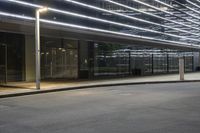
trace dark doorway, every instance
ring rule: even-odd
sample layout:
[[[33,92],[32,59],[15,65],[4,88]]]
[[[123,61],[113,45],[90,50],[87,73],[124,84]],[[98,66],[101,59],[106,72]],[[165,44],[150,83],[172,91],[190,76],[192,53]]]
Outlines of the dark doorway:
[[[7,73],[7,46],[4,44],[0,43],[0,84],[3,84],[7,82],[7,78],[6,75],[7,77],[6,71]]]
[[[0,32],[0,71],[0,77],[2,81],[3,82],[7,81],[10,82],[23,81],[24,79],[24,55],[25,51],[24,48],[25,44],[25,40],[24,35],[20,34],[8,33]]]

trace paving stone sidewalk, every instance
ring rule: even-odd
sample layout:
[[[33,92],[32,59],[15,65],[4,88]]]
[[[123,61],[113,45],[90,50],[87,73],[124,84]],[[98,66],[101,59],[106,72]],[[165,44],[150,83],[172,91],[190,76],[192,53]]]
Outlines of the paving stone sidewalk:
[[[34,93],[32,94],[38,93],[51,92],[55,91],[64,90],[79,89],[91,87],[97,87],[106,86],[119,85],[134,84],[161,83],[180,82],[179,78],[179,74],[170,74],[166,75],[156,75],[152,76],[134,77],[128,77],[111,79],[91,80],[73,80],[75,81],[70,80],[48,81],[42,81],[41,84],[41,90],[36,90],[35,87],[35,83],[33,82],[15,82],[9,83],[6,85],[1,85],[0,88],[0,97],[13,96],[29,94]],[[183,82],[200,82],[200,72],[195,72],[197,73],[189,73],[185,74],[185,81]]]

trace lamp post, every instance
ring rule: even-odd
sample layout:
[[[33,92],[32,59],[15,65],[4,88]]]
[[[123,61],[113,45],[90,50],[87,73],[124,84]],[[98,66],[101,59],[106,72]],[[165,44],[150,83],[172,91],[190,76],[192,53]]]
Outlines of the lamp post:
[[[47,7],[42,7],[44,8],[40,8],[36,10],[36,12],[35,16],[36,14],[35,18],[36,16],[35,23],[35,50],[36,64],[35,62],[36,66],[36,89],[38,89],[39,91],[40,87],[40,78],[41,80],[40,71],[40,13],[46,12],[48,9]]]

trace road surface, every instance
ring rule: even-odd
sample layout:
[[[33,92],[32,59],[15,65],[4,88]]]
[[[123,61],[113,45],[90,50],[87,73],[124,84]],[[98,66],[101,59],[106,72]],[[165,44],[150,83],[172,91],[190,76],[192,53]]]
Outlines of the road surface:
[[[84,89],[42,94],[33,95],[4,99],[0,99],[0,133],[200,133],[200,83],[176,83],[172,84],[153,84],[135,85],[93,88]]]

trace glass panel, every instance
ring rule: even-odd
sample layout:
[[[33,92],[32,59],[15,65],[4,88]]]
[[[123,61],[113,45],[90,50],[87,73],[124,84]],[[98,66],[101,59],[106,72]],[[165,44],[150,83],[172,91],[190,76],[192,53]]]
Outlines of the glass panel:
[[[143,58],[144,62],[144,74],[147,75],[152,74],[152,55],[150,54],[144,54],[144,60]]]
[[[77,78],[78,76],[78,58],[77,45],[77,41],[71,40],[67,40],[51,38],[42,38],[42,43],[41,61],[41,69],[42,77],[43,79],[48,78]]]
[[[0,44],[0,83],[5,83],[6,81],[6,59],[5,61],[6,55],[6,46],[4,44]]]
[[[7,80],[10,81],[20,81],[24,80],[24,56],[25,52],[24,48],[25,44],[25,40],[24,35],[18,34],[6,33],[0,32],[0,38],[1,36],[0,43],[5,44],[8,52],[7,57]],[[5,57],[5,54],[4,56],[1,57]]]
[[[176,53],[171,53],[173,54],[169,54],[168,58],[169,66],[169,72],[174,73],[174,72],[178,72],[179,70],[179,55]]]
[[[125,75],[129,74],[129,51],[125,51],[119,47],[121,47],[122,46],[115,44],[97,44],[96,42],[95,47],[95,61],[94,66],[95,70],[94,75],[97,76],[103,76],[108,75],[112,76],[117,75]]]
[[[192,72],[193,70],[193,56],[186,56],[184,57],[185,61],[185,72]]]
[[[153,72],[156,73],[167,73],[167,55],[165,54],[154,54],[153,57],[153,64],[154,68]]]

